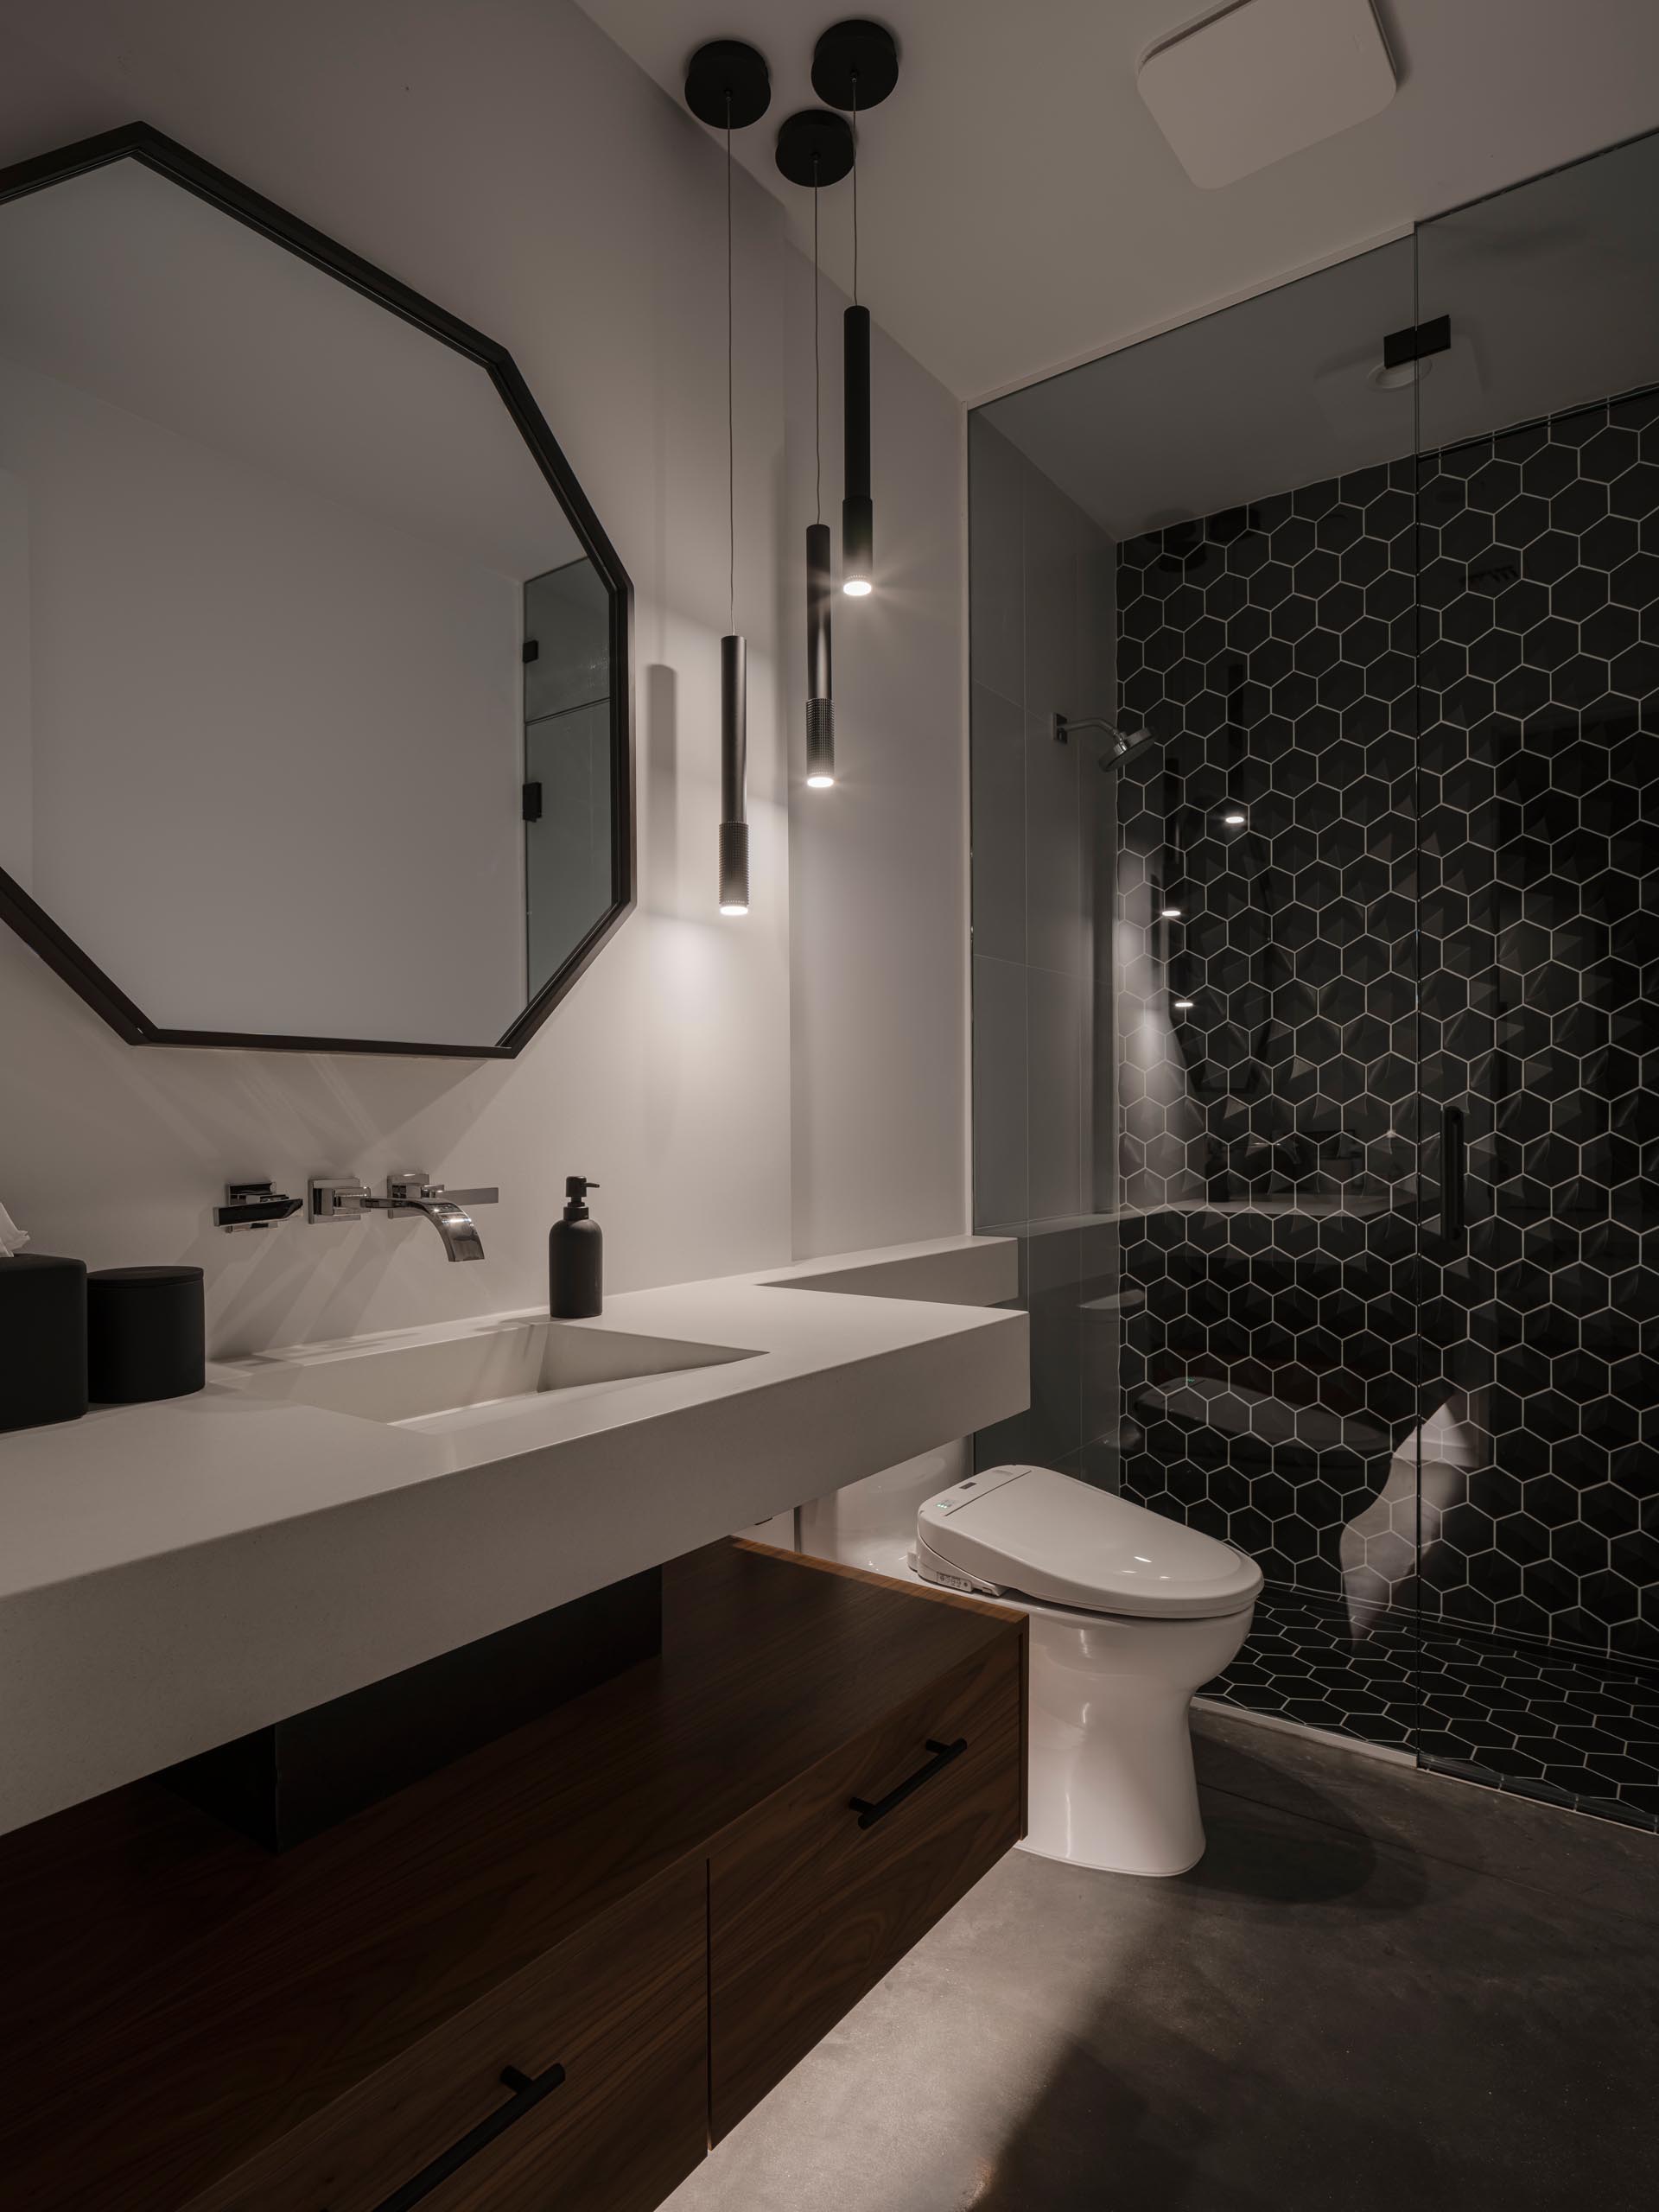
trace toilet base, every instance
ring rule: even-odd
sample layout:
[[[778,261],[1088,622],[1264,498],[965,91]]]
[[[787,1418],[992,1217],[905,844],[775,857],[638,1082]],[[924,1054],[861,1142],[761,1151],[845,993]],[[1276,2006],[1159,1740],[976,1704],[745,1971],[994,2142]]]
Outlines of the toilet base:
[[[1250,1611],[1211,1620],[1120,1620],[1027,1605],[1030,1621],[1028,1727],[1028,1833],[1023,1847],[1036,1855],[1102,1871],[1170,1879],[1190,1870],[1203,1856],[1205,1843],[1193,1764],[1188,1713],[1194,1691],[1233,1659],[1249,1631]]]
[[[1031,1855],[1053,1863],[1072,1865],[1091,1871],[1128,1875],[1143,1878],[1173,1878],[1190,1871],[1199,1863],[1204,1854],[1202,1849],[1197,1857],[1183,1866],[1159,1869],[1139,1865],[1126,1865],[1083,1858],[1073,1853],[1059,1853],[1041,1849],[1027,1837],[1020,1840],[1014,1847]]]

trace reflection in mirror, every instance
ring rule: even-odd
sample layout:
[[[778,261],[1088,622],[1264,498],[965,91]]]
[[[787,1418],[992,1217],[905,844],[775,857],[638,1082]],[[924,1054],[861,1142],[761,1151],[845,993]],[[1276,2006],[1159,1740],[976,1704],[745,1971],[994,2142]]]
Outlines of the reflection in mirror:
[[[608,594],[589,561],[580,559],[530,581],[524,598],[526,926],[529,990],[540,990],[571,956],[609,899],[611,865],[611,715]]]
[[[492,1050],[626,901],[624,680],[613,667],[620,572],[601,573],[522,428],[480,359],[135,159],[117,159],[0,205],[0,867],[157,1030]]]

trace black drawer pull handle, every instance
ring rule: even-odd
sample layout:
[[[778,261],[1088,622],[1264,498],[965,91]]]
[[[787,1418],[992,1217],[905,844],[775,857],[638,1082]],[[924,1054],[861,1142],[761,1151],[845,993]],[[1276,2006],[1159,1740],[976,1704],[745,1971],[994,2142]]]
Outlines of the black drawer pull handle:
[[[873,1802],[856,1796],[849,1802],[849,1808],[859,1814],[858,1827],[865,1831],[889,1814],[914,1792],[966,1751],[968,1739],[959,1738],[949,1745],[928,1738],[925,1747],[933,1757],[881,1799]]]
[[[506,2130],[527,2114],[543,2099],[563,2082],[567,2075],[562,2064],[556,2063],[532,2078],[511,2065],[504,2069],[499,2080],[513,2093],[510,2099],[375,2207],[373,2212],[407,2212]]]

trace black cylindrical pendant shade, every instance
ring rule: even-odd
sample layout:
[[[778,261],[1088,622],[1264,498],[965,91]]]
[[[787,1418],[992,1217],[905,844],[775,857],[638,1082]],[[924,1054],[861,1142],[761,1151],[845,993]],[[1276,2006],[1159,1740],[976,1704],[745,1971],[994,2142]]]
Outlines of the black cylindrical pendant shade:
[[[721,819],[719,836],[720,907],[722,913],[747,913],[749,902],[747,838],[746,815],[747,715],[747,643],[741,635],[727,635],[721,644]]]
[[[842,516],[843,591],[855,597],[868,594],[872,586],[873,510],[871,497],[871,416],[870,319],[868,308],[854,305],[846,309],[843,321],[844,365],[844,493]]]
[[[747,914],[749,909],[748,830],[746,823],[721,823],[719,833],[720,882],[720,912],[730,916]]]
[[[721,821],[740,823],[746,819],[747,725],[747,642],[741,635],[725,635],[721,641]]]
[[[807,782],[815,788],[827,787],[835,781],[835,750],[831,631],[833,580],[831,533],[828,524],[816,523],[807,528]]]

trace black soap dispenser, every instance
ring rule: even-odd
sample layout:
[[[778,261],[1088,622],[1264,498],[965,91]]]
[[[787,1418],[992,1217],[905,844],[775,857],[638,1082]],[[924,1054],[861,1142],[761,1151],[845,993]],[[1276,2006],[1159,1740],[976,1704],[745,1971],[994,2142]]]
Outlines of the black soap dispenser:
[[[562,1220],[554,1224],[550,1233],[550,1306],[553,1319],[575,1319],[597,1317],[602,1310],[602,1234],[598,1224],[590,1218],[585,1198],[588,1190],[599,1186],[583,1176],[573,1175],[566,1179],[567,1201]]]

